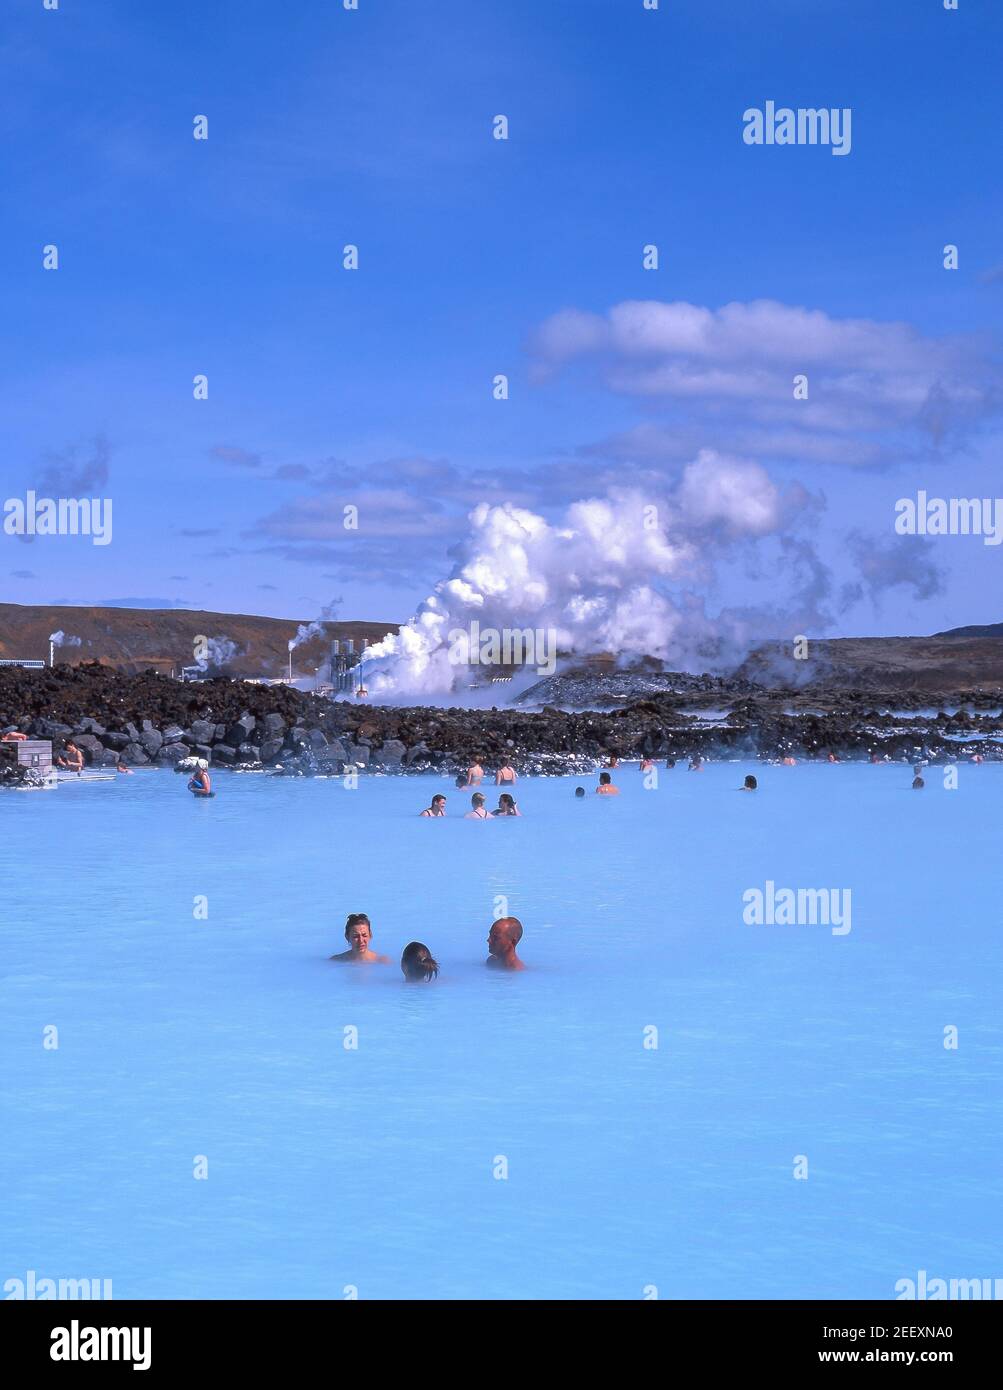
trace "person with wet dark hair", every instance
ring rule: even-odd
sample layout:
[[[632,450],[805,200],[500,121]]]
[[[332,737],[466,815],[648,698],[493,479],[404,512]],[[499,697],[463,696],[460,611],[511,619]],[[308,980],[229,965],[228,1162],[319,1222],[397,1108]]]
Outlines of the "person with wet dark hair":
[[[404,948],[401,959],[401,969],[406,983],[429,982],[439,974],[438,962],[432,957],[429,948],[422,943],[413,941]]]
[[[350,950],[334,955],[329,959],[342,963],[390,963],[389,957],[374,952],[370,947],[372,933],[371,922],[365,913],[351,913],[346,920],[345,937],[350,945]]]
[[[599,784],[596,789],[596,794],[612,795],[619,794],[619,789],[612,782],[611,776],[609,772],[601,772],[599,778]]]
[[[519,971],[526,969],[525,964],[516,955],[516,948],[523,934],[522,923],[516,917],[504,917],[496,920],[491,926],[488,937],[489,955],[486,963],[489,968]]]
[[[500,794],[498,808],[491,814],[496,817],[511,816],[522,816],[512,795],[507,793]]]
[[[586,791],[584,787],[578,786],[575,790],[574,794],[576,799],[586,798]]]
[[[66,741],[62,754],[57,757],[57,765],[72,772],[81,773],[84,766],[83,754],[70,736]]]
[[[429,817],[434,818],[446,816],[446,797],[442,794],[437,794],[431,798],[430,806],[426,808],[420,813],[421,817]]]
[[[912,789],[923,789],[925,786],[925,782],[922,776],[916,775],[912,782]]]
[[[756,777],[750,774],[745,777],[743,787],[739,790],[748,791],[756,791],[758,784]]]

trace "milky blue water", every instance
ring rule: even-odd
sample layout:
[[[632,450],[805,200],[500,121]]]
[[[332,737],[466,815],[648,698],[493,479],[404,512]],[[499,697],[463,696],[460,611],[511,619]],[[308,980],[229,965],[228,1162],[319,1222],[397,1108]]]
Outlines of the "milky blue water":
[[[220,775],[214,801],[196,803],[170,772],[0,798],[3,901],[0,1030],[4,1076],[0,1277],[111,1278],[115,1297],[373,1298],[639,1298],[654,1285],[661,1297],[893,1297],[899,1278],[1002,1275],[1000,828],[1003,767],[962,765],[954,791],[930,767],[925,792],[911,792],[908,766],[723,764],[697,774],[676,768],[647,791],[635,765],[618,771],[619,799],[596,798],[593,778],[525,781],[517,788],[523,819],[481,823],[415,817],[437,789],[462,798],[437,778],[308,781]],[[851,931],[837,937],[827,925],[755,926],[743,922],[743,892],[774,884],[851,890]],[[524,921],[524,974],[501,976],[484,968],[486,929],[505,907]],[[367,911],[392,966],[335,966],[347,912]],[[425,940],[443,965],[434,985],[404,986],[396,961],[409,939]],[[749,770],[761,779],[754,796],[735,791]],[[58,1029],[58,1049],[42,1047],[46,1027]],[[958,1049],[944,1049],[947,1027],[958,1028]]]

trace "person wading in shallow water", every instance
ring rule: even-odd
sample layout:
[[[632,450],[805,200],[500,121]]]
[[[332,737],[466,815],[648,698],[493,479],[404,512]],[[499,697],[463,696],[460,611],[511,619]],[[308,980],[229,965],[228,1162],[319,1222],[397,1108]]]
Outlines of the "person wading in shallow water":
[[[195,770],[188,784],[188,789],[194,793],[206,795],[211,793],[211,783],[207,769],[200,764]]]
[[[389,957],[377,953],[370,949],[372,930],[368,916],[363,913],[353,913],[348,916],[345,929],[345,938],[350,944],[350,950],[334,955],[329,959],[342,963],[390,963]]]
[[[522,816],[512,795],[508,793],[502,793],[499,798],[498,808],[491,813],[494,817],[507,816]]]
[[[515,784],[517,780],[517,774],[514,768],[510,764],[506,763],[497,770],[495,777],[495,785]]]
[[[607,771],[600,774],[599,784],[596,789],[596,793],[604,795],[614,795],[619,794],[619,789],[612,782],[611,776]]]
[[[75,744],[71,738],[66,743],[62,755],[57,760],[58,765],[72,772],[80,773],[83,769],[84,763],[82,752]]]
[[[429,817],[434,818],[446,816],[446,796],[439,794],[433,796],[429,807],[426,808],[420,813],[421,817]]]
[[[486,962],[488,968],[520,971],[526,969],[525,964],[516,955],[516,948],[522,937],[523,929],[521,922],[516,917],[505,917],[496,920],[491,926],[488,938],[489,956]]]
[[[471,800],[472,810],[466,814],[465,818],[482,820],[489,819],[485,804],[486,799],[483,793],[473,793]]]

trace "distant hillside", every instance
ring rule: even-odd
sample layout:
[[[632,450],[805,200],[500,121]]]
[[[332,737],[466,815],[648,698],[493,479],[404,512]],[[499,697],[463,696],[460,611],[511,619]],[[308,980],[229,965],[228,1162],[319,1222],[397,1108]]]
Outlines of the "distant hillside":
[[[790,643],[766,643],[752,652],[736,674],[754,680],[792,681],[795,685],[813,681],[834,689],[855,687],[862,690],[956,692],[1003,686],[1003,625],[959,629],[927,637],[842,638],[809,641],[809,660],[801,663],[790,659]]]
[[[233,643],[234,650],[223,670],[237,676],[281,676],[288,670],[288,641],[295,636],[299,621],[194,610],[157,610],[0,604],[0,657],[49,660],[48,634],[60,630],[81,643],[63,646],[56,651],[56,664],[96,661],[132,674],[151,668],[168,673],[192,662],[195,636]],[[838,638],[809,641],[809,661],[791,661],[790,643],[758,644],[734,676],[758,682],[799,685],[814,681],[839,689],[954,691],[1003,686],[1003,625],[965,626],[927,637]],[[399,629],[395,623],[358,621],[323,623],[324,632],[298,647],[293,654],[294,675],[313,675],[326,658],[331,638],[354,639],[357,649]]]
[[[934,634],[935,638],[1003,638],[1003,622],[989,625],[974,625],[957,628]]]
[[[0,658],[49,659],[49,635],[60,630],[80,643],[61,646],[56,652],[56,664],[95,661],[132,673],[152,667],[165,672],[193,663],[194,640],[198,635],[235,644],[225,670],[239,676],[281,676],[288,670],[288,644],[300,625],[300,621],[204,611],[52,606],[48,607],[0,604]],[[354,639],[357,651],[364,642],[375,642],[398,627],[394,623],[357,621],[323,623],[323,632],[293,650],[293,674],[312,675],[328,654],[330,639]]]

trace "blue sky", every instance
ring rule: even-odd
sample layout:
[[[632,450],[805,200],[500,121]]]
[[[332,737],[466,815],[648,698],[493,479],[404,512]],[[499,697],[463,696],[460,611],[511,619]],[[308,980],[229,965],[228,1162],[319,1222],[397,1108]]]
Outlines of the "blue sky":
[[[2,109],[3,499],[39,486],[113,498],[114,542],[0,537],[1,596],[19,603],[134,601],[308,618],[339,597],[341,617],[404,619],[449,567],[472,505],[509,500],[556,519],[568,504],[620,486],[660,498],[703,450],[757,464],[788,499],[784,533],[733,545],[697,583],[712,608],[758,595],[782,613],[789,584],[831,633],[923,632],[1000,618],[999,550],[971,537],[895,538],[893,503],[921,488],[940,496],[1001,496],[1003,204],[1002,5],[966,0],[952,13],[938,0],[665,1],[652,13],[638,0],[363,0],[350,12],[337,1],[176,0],[170,5],[64,0],[54,13],[26,0],[8,13],[0,49],[5,95]],[[770,99],[781,105],[852,108],[852,152],[842,158],[821,147],[747,147],[741,113]],[[698,357],[665,346],[638,353],[622,324],[679,328],[681,311],[616,309],[636,303],[694,306],[702,337]],[[804,361],[810,402],[774,393]],[[59,245],[59,271],[42,271],[42,246]],[[343,505],[359,505],[359,531],[342,529]],[[659,270],[641,268],[644,244],[659,245]],[[510,399],[492,399],[494,374],[509,375]],[[342,268],[344,244],[359,245],[359,271]],[[960,269],[944,271],[944,244],[959,245]],[[496,114],[509,116],[509,141],[491,138]],[[209,399],[193,400],[192,377],[208,374]],[[192,140],[194,116],[208,116],[209,140]]]

